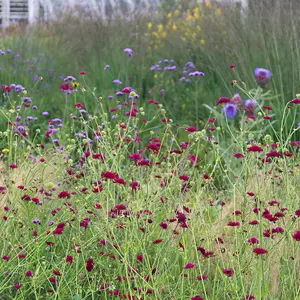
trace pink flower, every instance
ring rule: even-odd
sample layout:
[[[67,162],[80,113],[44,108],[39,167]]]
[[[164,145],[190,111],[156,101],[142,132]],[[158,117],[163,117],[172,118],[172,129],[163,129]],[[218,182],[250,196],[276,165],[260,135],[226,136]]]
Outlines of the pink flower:
[[[66,257],[66,262],[72,264],[73,262],[73,257],[69,255],[67,256]]]
[[[268,250],[261,248],[254,248],[253,251],[256,255],[263,255],[268,253]]]
[[[227,226],[236,227],[240,226],[240,223],[239,222],[231,221],[227,223]]]
[[[222,273],[229,277],[233,277],[234,274],[234,270],[230,268],[226,268],[222,270]]]
[[[94,267],[94,262],[93,258],[88,258],[86,262],[86,269],[88,272],[92,272],[92,271]]]
[[[263,151],[261,147],[257,145],[251,145],[251,146],[247,148],[247,152],[262,152]]]
[[[291,99],[291,103],[296,104],[300,104],[300,98],[296,98],[292,100]]]
[[[155,240],[152,244],[158,244],[162,242],[164,240],[160,239]]]
[[[22,286],[22,284],[20,283],[16,283],[14,286],[13,284],[13,288],[17,290],[21,288]]]
[[[245,156],[241,153],[237,152],[232,155],[236,158],[245,158]]]
[[[217,106],[224,103],[229,103],[232,101],[230,99],[225,97],[221,97],[221,99],[220,97],[216,104],[216,106]]]
[[[197,128],[193,126],[189,126],[191,127],[187,127],[186,126],[185,131],[192,132],[196,132],[197,130]]]
[[[184,267],[184,269],[193,269],[195,266],[195,264],[191,263],[187,263]]]
[[[300,240],[300,231],[296,231],[292,236],[294,240],[299,242]]]
[[[259,240],[255,237],[252,237],[248,239],[247,242],[253,245],[255,244],[259,244]]]
[[[137,261],[139,262],[143,262],[143,255],[137,255]]]
[[[32,277],[33,276],[33,272],[30,270],[26,272],[25,275],[27,277]]]

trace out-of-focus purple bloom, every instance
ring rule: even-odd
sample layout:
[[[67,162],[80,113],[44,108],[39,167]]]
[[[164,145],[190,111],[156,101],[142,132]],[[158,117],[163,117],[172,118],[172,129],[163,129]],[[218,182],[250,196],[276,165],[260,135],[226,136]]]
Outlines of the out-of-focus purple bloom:
[[[7,53],[11,53],[13,51],[10,49],[6,49],[6,51]]]
[[[114,120],[116,117],[116,115],[112,115],[111,119]]]
[[[82,109],[81,109],[78,111],[82,114],[86,114],[88,112],[86,110]]]
[[[71,120],[72,119],[74,120],[78,118],[75,116],[71,116]]]
[[[253,116],[255,111],[255,109],[257,105],[257,104],[256,100],[248,99],[249,100],[245,100],[244,105],[244,109],[246,113],[247,116]]]
[[[71,81],[76,81],[76,78],[72,76],[68,76],[64,78],[64,82]]]
[[[116,79],[112,81],[114,82],[112,83],[120,85],[123,83],[118,79]]]
[[[39,80],[39,76],[38,75],[34,75],[32,78],[32,81],[38,81]]]
[[[108,99],[111,100],[113,99],[113,96],[109,95],[111,96],[108,96]]]
[[[38,120],[38,117],[34,117],[33,120],[36,121]]]
[[[164,59],[163,61],[164,63],[168,63],[170,61],[168,59]]]
[[[193,62],[188,62],[185,64],[185,68],[186,67],[190,69],[195,69],[195,64],[194,66]]]
[[[236,105],[232,103],[227,103],[223,109],[223,110],[225,114],[228,118],[233,118],[237,115],[238,109]]]
[[[58,118],[55,118],[51,120],[51,123],[62,123],[62,120]]]
[[[40,220],[38,219],[33,219],[32,222],[33,223],[35,224],[40,223]]]
[[[37,110],[39,108],[36,106],[32,106],[32,108],[33,110]]]
[[[262,68],[256,68],[254,73],[255,75],[256,80],[257,84],[262,85],[266,85],[271,77],[272,76],[272,72],[270,70]]]
[[[164,71],[171,71],[176,70],[176,66],[168,66],[164,68]]]
[[[178,80],[181,81],[185,81],[186,79],[186,77],[182,77]]]
[[[238,106],[240,106],[243,102],[243,101],[241,97],[237,92],[231,99],[231,102],[229,103],[232,103]]]
[[[22,118],[21,116],[17,116],[16,119],[17,122],[19,122],[23,119]]]
[[[32,121],[33,119],[33,117],[31,116],[29,116],[26,118],[28,121]]]
[[[27,97],[25,97],[23,101],[25,102],[23,103],[31,103],[32,102],[31,98]]]
[[[133,50],[129,48],[125,48],[124,51],[124,53],[128,54],[129,57],[132,57],[133,55]]]
[[[52,226],[55,222],[52,220],[50,220],[49,225],[50,226]]]
[[[19,92],[22,91],[23,87],[22,85],[16,85],[15,88],[15,92]]]
[[[110,65],[106,65],[104,68],[105,71],[110,68]]]
[[[203,77],[205,74],[203,72],[197,71],[196,71],[189,73],[189,76],[192,77]]]
[[[160,92],[163,96],[166,92],[164,89],[161,89]]]
[[[42,112],[43,117],[44,116],[48,116],[50,114],[47,112]]]
[[[116,92],[116,96],[120,96],[124,95],[124,93],[119,91],[120,92]]]

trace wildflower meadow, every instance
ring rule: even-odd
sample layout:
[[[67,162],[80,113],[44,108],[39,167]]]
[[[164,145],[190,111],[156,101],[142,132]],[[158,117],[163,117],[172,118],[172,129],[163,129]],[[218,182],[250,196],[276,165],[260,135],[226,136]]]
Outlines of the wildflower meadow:
[[[0,43],[0,224],[0,299],[56,299],[67,300],[128,299],[203,300],[300,299],[300,88],[299,11],[291,7],[280,10],[268,7],[250,7],[248,16],[241,14],[234,5],[209,2],[191,5],[188,1],[165,1],[156,14],[138,13],[133,18],[95,19],[82,12],[63,12],[57,20],[29,26],[15,25],[2,31]]]

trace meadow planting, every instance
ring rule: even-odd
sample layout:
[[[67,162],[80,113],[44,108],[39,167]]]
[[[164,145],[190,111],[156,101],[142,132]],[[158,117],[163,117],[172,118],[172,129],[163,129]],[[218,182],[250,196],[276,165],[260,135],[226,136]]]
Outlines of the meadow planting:
[[[0,64],[1,91],[0,108],[0,252],[0,299],[135,299],[204,300],[300,299],[300,183],[300,97],[299,76],[298,21],[292,11],[284,11],[290,18],[284,29],[277,14],[269,12],[261,22],[275,22],[269,30],[278,35],[265,37],[265,43],[278,46],[272,48],[264,46],[257,51],[251,42],[259,42],[267,27],[263,26],[254,39],[253,32],[247,34],[245,26],[251,23],[252,29],[259,24],[249,17],[238,16],[236,9],[207,1],[204,5],[189,6],[184,2],[179,6],[166,5],[154,16],[141,16],[132,20],[101,21],[66,14],[55,22],[34,28],[11,28],[2,33]],[[291,31],[286,44],[280,44],[288,27]],[[229,50],[228,43],[236,40],[239,29],[242,37]]]

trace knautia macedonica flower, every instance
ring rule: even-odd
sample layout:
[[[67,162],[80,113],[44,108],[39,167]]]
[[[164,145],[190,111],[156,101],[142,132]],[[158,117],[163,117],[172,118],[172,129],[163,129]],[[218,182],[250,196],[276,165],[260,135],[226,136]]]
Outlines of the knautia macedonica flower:
[[[241,97],[237,92],[231,99],[230,103],[234,104],[238,106],[240,106],[243,102],[242,98]]]
[[[245,99],[244,105],[244,109],[246,113],[247,116],[253,116],[255,111],[255,109],[257,105],[257,104],[256,100],[250,99],[246,100]]]
[[[237,115],[238,109],[236,105],[232,103],[227,103],[223,109],[222,109],[227,117],[229,118],[233,118]]]
[[[267,84],[272,75],[271,71],[267,69],[261,68],[256,68],[254,73],[255,75],[256,80],[257,84],[258,84],[263,86]]]

